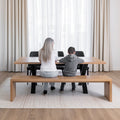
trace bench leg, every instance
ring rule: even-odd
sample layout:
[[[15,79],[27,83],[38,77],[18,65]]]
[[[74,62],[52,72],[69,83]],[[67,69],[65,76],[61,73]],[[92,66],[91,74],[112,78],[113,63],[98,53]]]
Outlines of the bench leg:
[[[10,90],[10,101],[13,101],[16,95],[16,83],[11,81]]]
[[[112,82],[105,82],[104,85],[104,94],[107,99],[111,102],[112,102]]]
[[[84,94],[88,94],[87,86],[86,83],[82,83],[82,87],[83,91]]]

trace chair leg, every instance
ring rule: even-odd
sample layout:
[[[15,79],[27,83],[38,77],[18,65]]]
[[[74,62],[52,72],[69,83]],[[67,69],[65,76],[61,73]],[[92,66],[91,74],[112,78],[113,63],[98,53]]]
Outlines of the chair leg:
[[[35,94],[36,92],[36,83],[31,83],[31,94]]]
[[[87,70],[87,75],[89,75],[89,67]],[[89,83],[86,84],[89,85]]]
[[[79,82],[78,85],[82,86],[81,85],[83,84]],[[80,70],[80,76],[81,74],[81,68]]]
[[[86,83],[82,83],[83,92],[84,94],[88,94],[88,92]]]
[[[29,70],[27,70],[27,77],[29,74]],[[28,81],[27,84],[28,86]]]
[[[32,75],[31,69],[30,71],[30,75]]]
[[[87,75],[89,75],[89,69],[87,69]]]

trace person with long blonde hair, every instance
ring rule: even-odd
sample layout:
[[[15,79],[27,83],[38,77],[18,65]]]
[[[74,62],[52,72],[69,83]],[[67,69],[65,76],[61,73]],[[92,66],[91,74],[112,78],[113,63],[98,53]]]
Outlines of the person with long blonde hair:
[[[40,75],[41,77],[45,77],[50,78],[59,76],[58,75],[58,70],[57,72],[55,61],[57,60],[57,56],[56,53],[53,48],[54,44],[54,40],[51,38],[47,38],[45,41],[43,46],[41,50],[40,48],[39,55],[39,61],[41,62]],[[46,83],[48,82],[44,83],[44,89],[43,94],[47,94],[48,87],[48,83]],[[51,90],[54,90],[55,88],[55,83],[50,83],[51,87]]]

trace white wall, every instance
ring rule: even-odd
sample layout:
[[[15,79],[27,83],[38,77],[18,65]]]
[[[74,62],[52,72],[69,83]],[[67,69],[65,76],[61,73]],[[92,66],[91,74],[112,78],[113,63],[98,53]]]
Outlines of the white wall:
[[[110,69],[113,70],[120,70],[120,0],[110,0]]]

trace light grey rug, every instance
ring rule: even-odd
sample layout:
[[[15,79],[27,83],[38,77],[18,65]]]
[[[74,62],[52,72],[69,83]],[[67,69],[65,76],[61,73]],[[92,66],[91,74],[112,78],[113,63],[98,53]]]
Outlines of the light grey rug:
[[[43,88],[41,83],[38,83],[37,87],[36,94],[30,94],[30,92],[31,84],[27,85],[26,83],[17,83],[17,93],[15,100],[12,102],[10,102],[10,78],[9,78],[5,80],[3,84],[0,85],[0,108],[120,108],[120,88],[113,84],[113,102],[109,102],[104,96],[104,84],[102,83],[89,83],[88,87],[89,93],[87,94],[83,94],[82,91],[82,87],[77,85],[77,82],[76,85],[76,91],[74,92],[71,91],[71,85],[69,82],[65,87],[65,88],[64,92],[60,93],[59,91],[60,85],[60,83],[56,83],[55,86],[56,86],[56,90],[52,91],[49,88],[48,94],[44,96],[45,95],[42,95]]]

